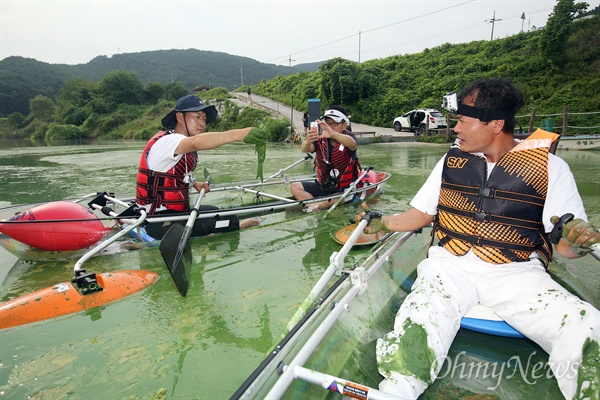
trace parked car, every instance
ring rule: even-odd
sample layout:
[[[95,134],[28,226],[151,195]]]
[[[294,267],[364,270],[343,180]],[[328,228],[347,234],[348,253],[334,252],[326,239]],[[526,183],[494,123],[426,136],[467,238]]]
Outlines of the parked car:
[[[406,113],[403,115],[394,119],[393,126],[395,131],[400,131],[404,129],[408,130],[415,131],[415,134],[425,134],[427,121],[429,119],[429,129],[437,129],[446,128],[446,120],[442,113],[435,109],[416,109]]]

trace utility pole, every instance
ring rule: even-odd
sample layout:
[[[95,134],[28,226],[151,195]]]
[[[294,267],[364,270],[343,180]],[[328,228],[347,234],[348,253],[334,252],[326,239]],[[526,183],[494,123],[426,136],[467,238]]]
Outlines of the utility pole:
[[[291,67],[291,63],[292,61],[296,61],[297,60],[293,60],[291,57],[291,53],[288,60],[289,62],[289,67]]]
[[[359,38],[358,55],[358,63],[360,64],[361,48],[361,31],[359,31]]]
[[[490,40],[493,40],[493,35],[495,22],[497,21],[501,21],[503,19],[496,19],[495,16],[495,11],[494,11],[492,19],[486,20],[483,22],[488,22],[492,24],[491,36]]]
[[[522,25],[521,32],[523,32],[523,29],[525,18],[526,20],[525,13],[523,12],[521,17],[522,21]]]
[[[245,86],[244,85],[243,78],[243,66],[240,67],[241,75],[241,87]]]

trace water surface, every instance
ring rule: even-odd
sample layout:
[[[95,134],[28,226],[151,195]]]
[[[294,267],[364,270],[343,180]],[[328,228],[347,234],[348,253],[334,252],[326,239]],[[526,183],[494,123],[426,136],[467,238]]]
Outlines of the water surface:
[[[127,269],[144,269],[160,273],[162,279],[144,291],[101,308],[0,332],[0,397],[11,399],[35,398],[148,399],[162,395],[174,399],[227,399],[267,353],[286,325],[289,318],[328,265],[330,254],[340,248],[330,237],[357,212],[357,205],[342,206],[324,220],[318,215],[290,212],[280,221],[269,226],[193,240],[194,264],[188,296],[183,299],[174,287],[157,248],[92,258],[84,267],[97,273]],[[145,142],[115,142],[110,143],[39,147],[3,144],[0,149],[0,206],[74,198],[99,191],[129,193],[133,191],[139,155]],[[448,146],[402,143],[362,145],[359,150],[361,165],[391,172],[393,176],[382,196],[369,202],[370,208],[388,214],[402,212]],[[4,301],[70,279],[76,260],[23,262],[0,248],[0,300]],[[216,183],[253,179],[256,172],[256,156],[253,147],[235,144],[200,153],[200,160]],[[571,166],[591,220],[600,227],[600,151],[559,153]],[[577,261],[560,260],[552,268],[557,277],[597,306],[600,291],[597,262],[588,257]],[[264,169],[267,176],[303,157],[298,147],[290,145],[269,145]],[[481,339],[489,351],[510,348],[505,340],[491,341],[485,335],[460,333],[453,351]],[[312,164],[305,163],[290,171],[298,174],[312,172]],[[368,249],[358,249],[351,252],[348,262],[362,256]],[[380,378],[375,374],[363,378],[375,384]],[[205,201],[210,204],[210,192]]]

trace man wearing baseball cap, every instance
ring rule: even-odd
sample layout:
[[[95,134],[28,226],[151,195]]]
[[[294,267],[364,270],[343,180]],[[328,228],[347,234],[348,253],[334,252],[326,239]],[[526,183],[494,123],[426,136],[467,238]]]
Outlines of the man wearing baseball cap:
[[[356,152],[358,144],[356,138],[348,129],[350,122],[345,109],[340,106],[330,106],[317,122],[319,127],[313,127],[308,131],[305,139],[301,144],[301,150],[306,153],[316,153],[315,160],[315,165],[317,169],[317,177],[315,181],[294,182],[290,187],[292,195],[298,200],[306,200],[342,191],[358,178],[360,166]],[[321,209],[329,207],[329,202],[324,202],[317,205]]]
[[[215,122],[218,112],[214,106],[206,104],[195,95],[187,95],[177,100],[175,108],[160,121],[165,129],[160,131],[150,139],[141,156],[136,182],[136,201],[139,206],[145,208],[149,215],[161,214],[190,213],[189,194],[191,189],[210,191],[208,183],[195,180],[192,175],[198,164],[198,150],[207,150],[238,141],[254,144],[265,144],[266,134],[263,130],[256,128],[235,129],[223,132],[204,132],[208,123]],[[221,218],[217,227],[215,219],[200,219],[196,221],[191,236],[203,236],[211,233],[232,231],[257,224],[257,220],[251,219],[240,222],[236,216]],[[168,223],[151,223],[146,226],[147,233],[156,239],[161,239],[172,225]],[[218,207],[205,205],[200,207],[201,211],[218,209]]]

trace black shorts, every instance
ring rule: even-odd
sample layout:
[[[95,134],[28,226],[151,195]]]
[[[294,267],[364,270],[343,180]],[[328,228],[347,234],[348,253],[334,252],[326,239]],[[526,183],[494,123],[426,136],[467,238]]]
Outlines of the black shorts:
[[[210,234],[235,231],[240,229],[239,219],[235,215],[217,218],[196,219],[192,232],[192,237],[203,236]],[[178,221],[172,221],[160,223],[150,223],[145,226],[146,232],[155,239],[162,239],[173,224],[176,223],[186,226],[187,220],[182,220]],[[178,215],[189,215],[189,213],[183,213],[167,210],[154,213],[155,216]],[[207,211],[214,211],[219,210],[219,207],[208,205],[201,205],[199,208],[200,212]]]
[[[328,196],[333,194],[338,193],[343,191],[343,189],[339,189],[334,192],[331,193],[324,190],[319,183],[315,180],[316,181],[308,182],[310,181],[301,182],[305,191],[312,195],[313,197],[317,197]]]

